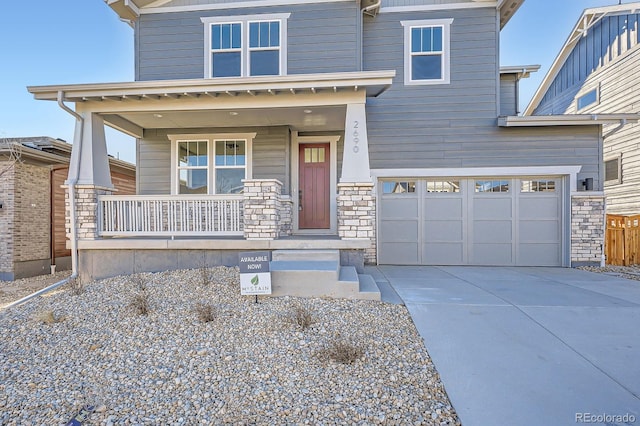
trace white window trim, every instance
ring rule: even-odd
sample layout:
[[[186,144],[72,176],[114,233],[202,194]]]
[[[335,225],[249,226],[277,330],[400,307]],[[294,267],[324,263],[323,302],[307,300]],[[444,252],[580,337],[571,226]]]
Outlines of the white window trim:
[[[215,78],[239,78],[237,77],[211,77],[212,68],[211,47],[211,24],[241,23],[242,38],[241,55],[241,75],[238,77],[250,77],[249,58],[250,51],[249,46],[249,23],[253,22],[280,21],[280,72],[278,75],[287,75],[287,63],[288,53],[287,44],[288,36],[287,23],[291,13],[280,13],[278,14],[264,14],[215,17],[206,17],[200,18],[204,25],[204,78],[208,79]]]
[[[401,24],[404,28],[404,85],[427,85],[450,84],[450,27],[454,19],[449,17],[448,19],[420,20],[409,20],[401,21]],[[411,80],[411,32],[412,28],[421,27],[436,27],[438,26],[443,28],[443,38],[442,43],[443,49],[442,58],[442,78],[430,80]]]
[[[171,142],[171,195],[179,195],[179,190],[178,167],[177,163],[178,159],[178,142],[193,141],[208,141],[208,164],[207,168],[208,176],[208,195],[227,195],[225,194],[215,194],[215,142],[222,140],[242,140],[246,141],[246,152],[245,179],[252,179],[252,167],[253,169],[252,152],[253,141],[257,133],[227,133],[205,134],[189,134],[167,135]]]

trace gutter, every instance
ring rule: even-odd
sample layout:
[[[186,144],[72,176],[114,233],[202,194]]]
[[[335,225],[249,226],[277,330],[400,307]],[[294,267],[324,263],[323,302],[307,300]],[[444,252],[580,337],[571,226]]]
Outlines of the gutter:
[[[58,105],[65,111],[72,115],[81,125],[79,136],[81,138],[77,147],[78,151],[78,159],[73,179],[67,182],[69,189],[70,219],[71,219],[71,244],[72,266],[72,274],[67,278],[51,285],[23,298],[9,304],[0,309],[0,312],[12,307],[20,305],[34,298],[38,297],[59,287],[78,277],[78,249],[76,214],[76,203],[75,194],[79,171],[82,146],[82,141],[84,126],[84,118],[79,114],[71,109],[63,103],[64,95],[64,91],[58,91],[57,98]]]

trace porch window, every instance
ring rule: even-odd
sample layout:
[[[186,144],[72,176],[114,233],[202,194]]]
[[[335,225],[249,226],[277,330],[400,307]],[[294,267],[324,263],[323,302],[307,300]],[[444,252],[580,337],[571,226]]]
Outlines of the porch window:
[[[208,141],[178,141],[178,175],[179,187],[178,194],[208,194]]]
[[[242,140],[217,140],[215,148],[215,194],[221,194],[240,193],[243,189],[243,185],[242,181],[246,176],[246,141]]]
[[[405,59],[404,63],[405,71],[405,84],[448,84],[450,80],[450,26],[454,19],[442,19],[440,20],[401,21],[405,34]]]
[[[286,51],[287,29],[286,21],[291,14],[281,14],[247,15],[231,17],[209,17],[201,19],[205,26],[205,78],[262,76],[267,75],[286,75]]]
[[[244,186],[243,179],[252,179],[251,166],[251,149],[256,133],[238,134],[182,135],[169,135],[172,145],[172,194],[231,194],[242,193]]]

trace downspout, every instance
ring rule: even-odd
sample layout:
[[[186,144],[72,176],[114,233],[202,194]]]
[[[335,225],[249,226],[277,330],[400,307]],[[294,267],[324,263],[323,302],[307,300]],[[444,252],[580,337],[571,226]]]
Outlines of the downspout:
[[[75,117],[80,122],[81,126],[79,136],[81,138],[77,147],[79,151],[77,164],[73,179],[67,182],[69,187],[69,197],[71,228],[71,244],[72,266],[72,275],[65,279],[55,283],[34,293],[0,308],[0,312],[5,311],[9,308],[19,305],[59,287],[78,277],[77,231],[76,216],[76,205],[75,194],[81,156],[82,142],[84,123],[84,118],[80,115],[68,107],[63,102],[63,92],[59,91],[57,97],[58,104],[61,108]]]
[[[380,7],[382,0],[377,0],[374,4],[361,8],[360,13],[358,18],[359,30],[358,32],[359,36],[359,58],[358,56],[359,63],[358,65],[359,71],[363,71],[363,50],[364,28],[364,13],[372,17],[376,16],[375,12],[372,13],[371,10],[374,10]]]

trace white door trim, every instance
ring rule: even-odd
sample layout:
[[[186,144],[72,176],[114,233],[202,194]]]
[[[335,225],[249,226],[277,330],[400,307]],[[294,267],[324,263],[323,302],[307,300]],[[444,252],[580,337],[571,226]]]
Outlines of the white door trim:
[[[311,136],[298,136],[298,132],[292,132],[292,139],[291,164],[292,171],[291,176],[292,187],[291,194],[293,205],[292,217],[293,225],[292,233],[296,234],[312,234],[316,235],[321,234],[333,235],[337,233],[337,143],[341,135]],[[300,145],[307,143],[330,143],[330,229],[299,229],[298,217],[299,201],[298,193],[299,189],[299,153]]]

